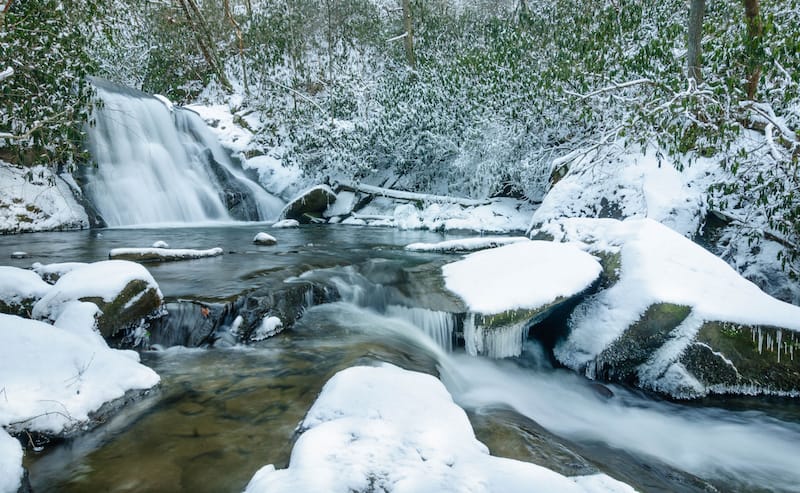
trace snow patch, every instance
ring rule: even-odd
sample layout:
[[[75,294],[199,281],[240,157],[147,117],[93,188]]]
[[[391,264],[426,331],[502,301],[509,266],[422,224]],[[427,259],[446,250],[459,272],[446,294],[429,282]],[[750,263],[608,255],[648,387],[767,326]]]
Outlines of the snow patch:
[[[20,487],[24,472],[22,465],[23,453],[22,447],[18,440],[12,437],[2,428],[0,428],[0,493],[16,493]]]
[[[33,271],[7,266],[0,266],[0,301],[10,306],[14,305],[18,305],[25,300],[38,300],[45,296],[49,291],[51,286],[45,282]]]
[[[444,241],[436,243],[415,243],[407,245],[405,249],[410,251],[452,253],[469,252],[503,246],[510,244],[531,241],[526,237],[487,236]]]

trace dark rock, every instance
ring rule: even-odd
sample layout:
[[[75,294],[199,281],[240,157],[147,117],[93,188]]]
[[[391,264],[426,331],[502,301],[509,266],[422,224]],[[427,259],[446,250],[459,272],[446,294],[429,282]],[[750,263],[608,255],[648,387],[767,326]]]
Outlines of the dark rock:
[[[321,218],[324,212],[336,199],[336,194],[328,186],[322,185],[318,185],[304,192],[298,197],[288,203],[281,213],[280,219],[295,219],[302,223],[307,223],[311,222],[311,218]]]
[[[98,328],[103,336],[108,339],[128,330],[139,326],[144,322],[163,316],[162,303],[162,298],[156,289],[143,280],[137,279],[129,282],[121,292],[114,299],[109,302],[104,301],[102,297],[84,297],[79,300],[94,303],[103,313],[98,319]]]
[[[218,330],[228,313],[225,305],[217,303],[207,303],[195,301],[175,301],[166,304],[166,315],[157,319],[151,323],[149,342],[151,346],[157,346],[170,347],[174,346],[197,347],[205,345],[213,345],[215,338],[214,334]]]

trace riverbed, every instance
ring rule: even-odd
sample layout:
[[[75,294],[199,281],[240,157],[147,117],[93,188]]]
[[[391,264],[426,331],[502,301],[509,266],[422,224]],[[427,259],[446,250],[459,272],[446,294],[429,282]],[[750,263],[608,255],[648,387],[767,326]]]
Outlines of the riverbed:
[[[469,356],[452,344],[401,313],[385,309],[393,302],[384,296],[378,305],[368,296],[344,296],[339,301],[309,307],[294,328],[250,346],[206,348],[174,348],[142,352],[142,361],[161,375],[162,385],[124,408],[98,428],[39,453],[27,452],[25,462],[35,492],[153,491],[240,492],[257,469],[266,464],[287,466],[297,426],[328,378],[345,367],[382,361],[440,376],[458,404],[467,409],[479,438],[496,454],[535,462],[571,476],[600,470],[643,491],[794,491],[800,480],[800,406],[793,400],[770,398],[716,398],[697,403],[675,403],[617,385],[601,386],[553,365],[545,350],[531,341],[520,358],[499,361]],[[6,265],[28,268],[33,262],[102,261],[113,247],[146,247],[161,239],[174,248],[224,248],[221,257],[147,265],[168,301],[191,300],[226,303],[247,291],[273,285],[321,269],[342,284],[354,283],[353,273],[370,273],[361,290],[381,291],[381,278],[397,279],[396,270],[441,264],[454,256],[404,251],[405,244],[457,238],[468,234],[343,226],[307,226],[273,231],[260,223],[182,228],[116,229],[0,236],[0,256]],[[277,246],[263,247],[252,244],[254,234],[266,230],[278,239]],[[27,258],[11,259],[11,253],[25,251]]]

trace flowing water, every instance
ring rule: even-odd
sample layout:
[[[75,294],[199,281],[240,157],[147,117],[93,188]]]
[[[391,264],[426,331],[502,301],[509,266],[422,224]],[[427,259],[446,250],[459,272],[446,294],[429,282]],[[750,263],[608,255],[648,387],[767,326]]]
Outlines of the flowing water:
[[[237,220],[275,220],[283,206],[282,201],[270,194],[237,167],[197,114],[179,107],[169,108],[157,98],[94,79],[101,103],[93,116],[95,123],[88,133],[89,148],[97,166],[88,169],[84,190],[108,226],[123,226],[162,223],[194,223]]]
[[[779,399],[713,399],[691,404],[667,402],[644,393],[614,385],[602,387],[566,370],[551,367],[547,353],[535,342],[527,342],[521,357],[502,361],[470,356],[455,344],[460,319],[440,309],[445,303],[418,286],[426,278],[413,275],[452,257],[406,252],[401,246],[416,241],[440,241],[444,234],[373,228],[316,226],[272,232],[279,242],[275,247],[257,247],[250,242],[263,225],[169,229],[130,229],[21,235],[0,238],[0,256],[9,264],[27,268],[33,262],[94,261],[103,259],[111,247],[148,245],[161,238],[175,247],[223,247],[227,253],[221,257],[148,266],[168,299],[230,300],[247,290],[297,277],[338,288],[342,300],[309,308],[293,329],[249,347],[198,349],[175,348],[143,353],[143,361],[162,375],[162,384],[148,395],[127,406],[99,428],[38,454],[29,451],[26,460],[35,492],[151,491],[240,492],[257,469],[268,463],[286,467],[297,425],[328,378],[343,367],[380,361],[439,375],[459,404],[467,410],[479,436],[495,454],[533,461],[567,474],[586,474],[598,469],[646,491],[795,491],[800,483],[800,411],[795,401]],[[29,251],[30,259],[8,259],[11,251]],[[54,254],[54,242],[63,247]]]

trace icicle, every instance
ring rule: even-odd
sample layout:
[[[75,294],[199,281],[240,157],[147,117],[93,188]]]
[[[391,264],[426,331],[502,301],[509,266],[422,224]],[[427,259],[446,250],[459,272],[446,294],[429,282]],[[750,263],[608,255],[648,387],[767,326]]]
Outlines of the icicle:
[[[763,348],[763,344],[764,340],[763,339],[763,335],[762,331],[760,327],[757,328],[758,334],[758,350],[759,354],[762,354]]]
[[[778,352],[777,350],[778,356],[777,360],[779,364],[781,360],[781,346],[782,332],[779,328],[776,333]]]

